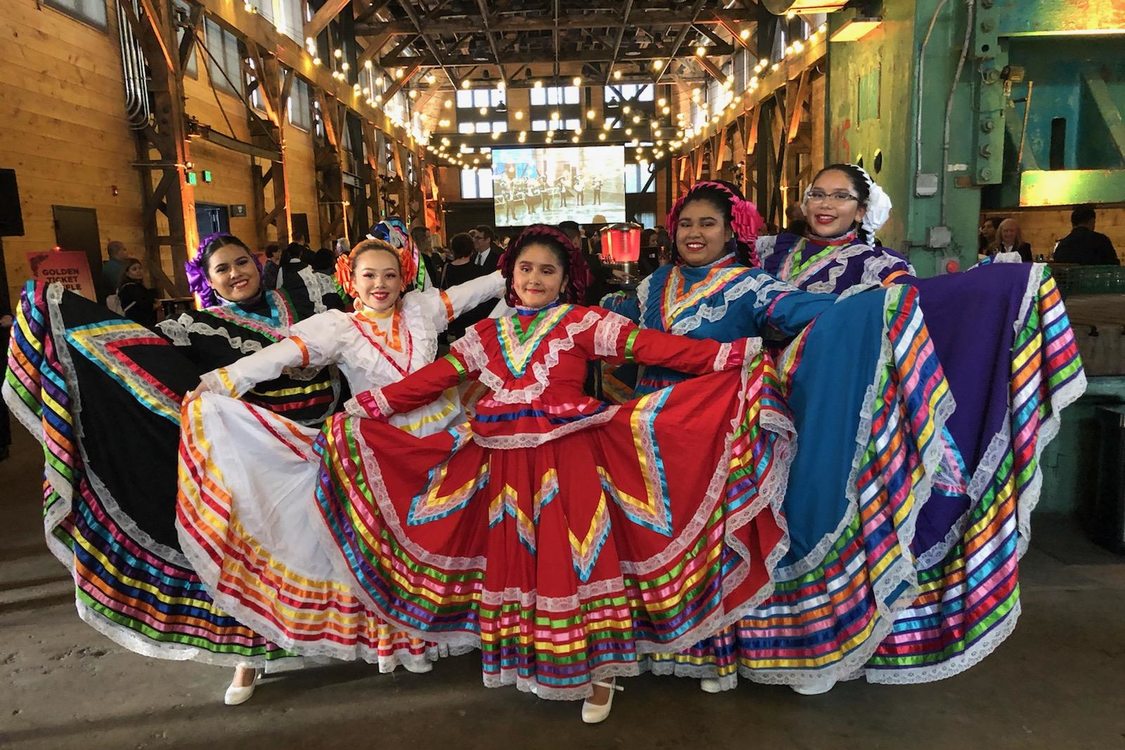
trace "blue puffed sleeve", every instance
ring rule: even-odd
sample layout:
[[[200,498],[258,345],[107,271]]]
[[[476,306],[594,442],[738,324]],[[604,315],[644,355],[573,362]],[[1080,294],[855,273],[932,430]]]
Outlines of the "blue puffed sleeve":
[[[770,329],[786,337],[795,335],[805,328],[816,316],[835,303],[837,296],[832,294],[807,292],[787,282],[780,280],[761,270],[751,269],[755,294],[745,294],[738,300],[743,313],[752,315],[760,330]]]
[[[614,292],[602,298],[599,306],[623,316],[636,323],[640,323],[640,308],[638,297],[634,294],[630,294],[623,292]]]

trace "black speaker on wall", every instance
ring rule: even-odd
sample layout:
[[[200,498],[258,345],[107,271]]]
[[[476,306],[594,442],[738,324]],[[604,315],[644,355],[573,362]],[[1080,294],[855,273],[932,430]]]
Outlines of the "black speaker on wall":
[[[24,236],[21,206],[17,186],[15,169],[0,169],[0,237],[7,236]]]

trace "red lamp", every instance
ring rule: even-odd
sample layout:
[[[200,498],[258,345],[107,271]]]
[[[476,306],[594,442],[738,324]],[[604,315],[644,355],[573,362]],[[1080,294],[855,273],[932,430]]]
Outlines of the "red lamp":
[[[635,264],[639,261],[642,227],[634,223],[629,222],[610,225],[600,229],[602,253],[607,262],[620,266],[625,276],[624,283],[635,283]]]

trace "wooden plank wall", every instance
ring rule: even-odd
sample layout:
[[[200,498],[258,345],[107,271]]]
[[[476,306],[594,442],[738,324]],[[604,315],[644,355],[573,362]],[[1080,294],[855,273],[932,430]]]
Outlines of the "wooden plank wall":
[[[14,305],[23,282],[28,276],[26,252],[48,249],[56,244],[51,205],[96,208],[102,246],[112,239],[122,240],[134,255],[143,256],[140,185],[136,171],[129,165],[135,158],[134,143],[125,118],[122,73],[115,20],[111,14],[109,30],[99,30],[47,6],[37,10],[35,0],[7,0],[0,8],[0,167],[15,169],[26,236],[3,238],[6,269]]]
[[[108,1],[109,29],[98,29],[50,7],[37,8],[35,0],[6,0],[0,4],[0,167],[16,169],[26,236],[3,238],[5,267],[14,301],[28,273],[25,253],[49,248],[56,244],[51,205],[79,206],[96,209],[102,248],[111,240],[122,240],[134,256],[143,257],[143,243],[140,182],[136,169],[130,166],[136,159],[134,141],[125,118],[123,81],[114,3]],[[197,175],[210,169],[214,182],[196,185],[195,201],[223,205],[246,204],[249,216],[231,219],[231,231],[251,243],[254,239],[251,158],[196,138],[189,147]],[[290,125],[285,129],[292,212],[308,214],[313,248],[321,244],[316,198],[312,135]],[[198,53],[197,76],[185,79],[188,113],[226,135],[232,134],[209,83],[206,58]],[[239,98],[219,90],[218,98],[238,140],[250,141],[245,107]],[[165,271],[171,275],[171,261],[164,256]]]

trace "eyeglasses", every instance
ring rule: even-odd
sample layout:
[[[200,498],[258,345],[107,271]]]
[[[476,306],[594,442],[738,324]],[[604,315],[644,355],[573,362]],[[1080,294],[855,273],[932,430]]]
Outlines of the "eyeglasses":
[[[858,196],[845,191],[837,191],[830,194],[818,189],[808,189],[805,194],[805,199],[810,202],[817,203],[825,203],[838,206],[853,200],[859,201]]]

